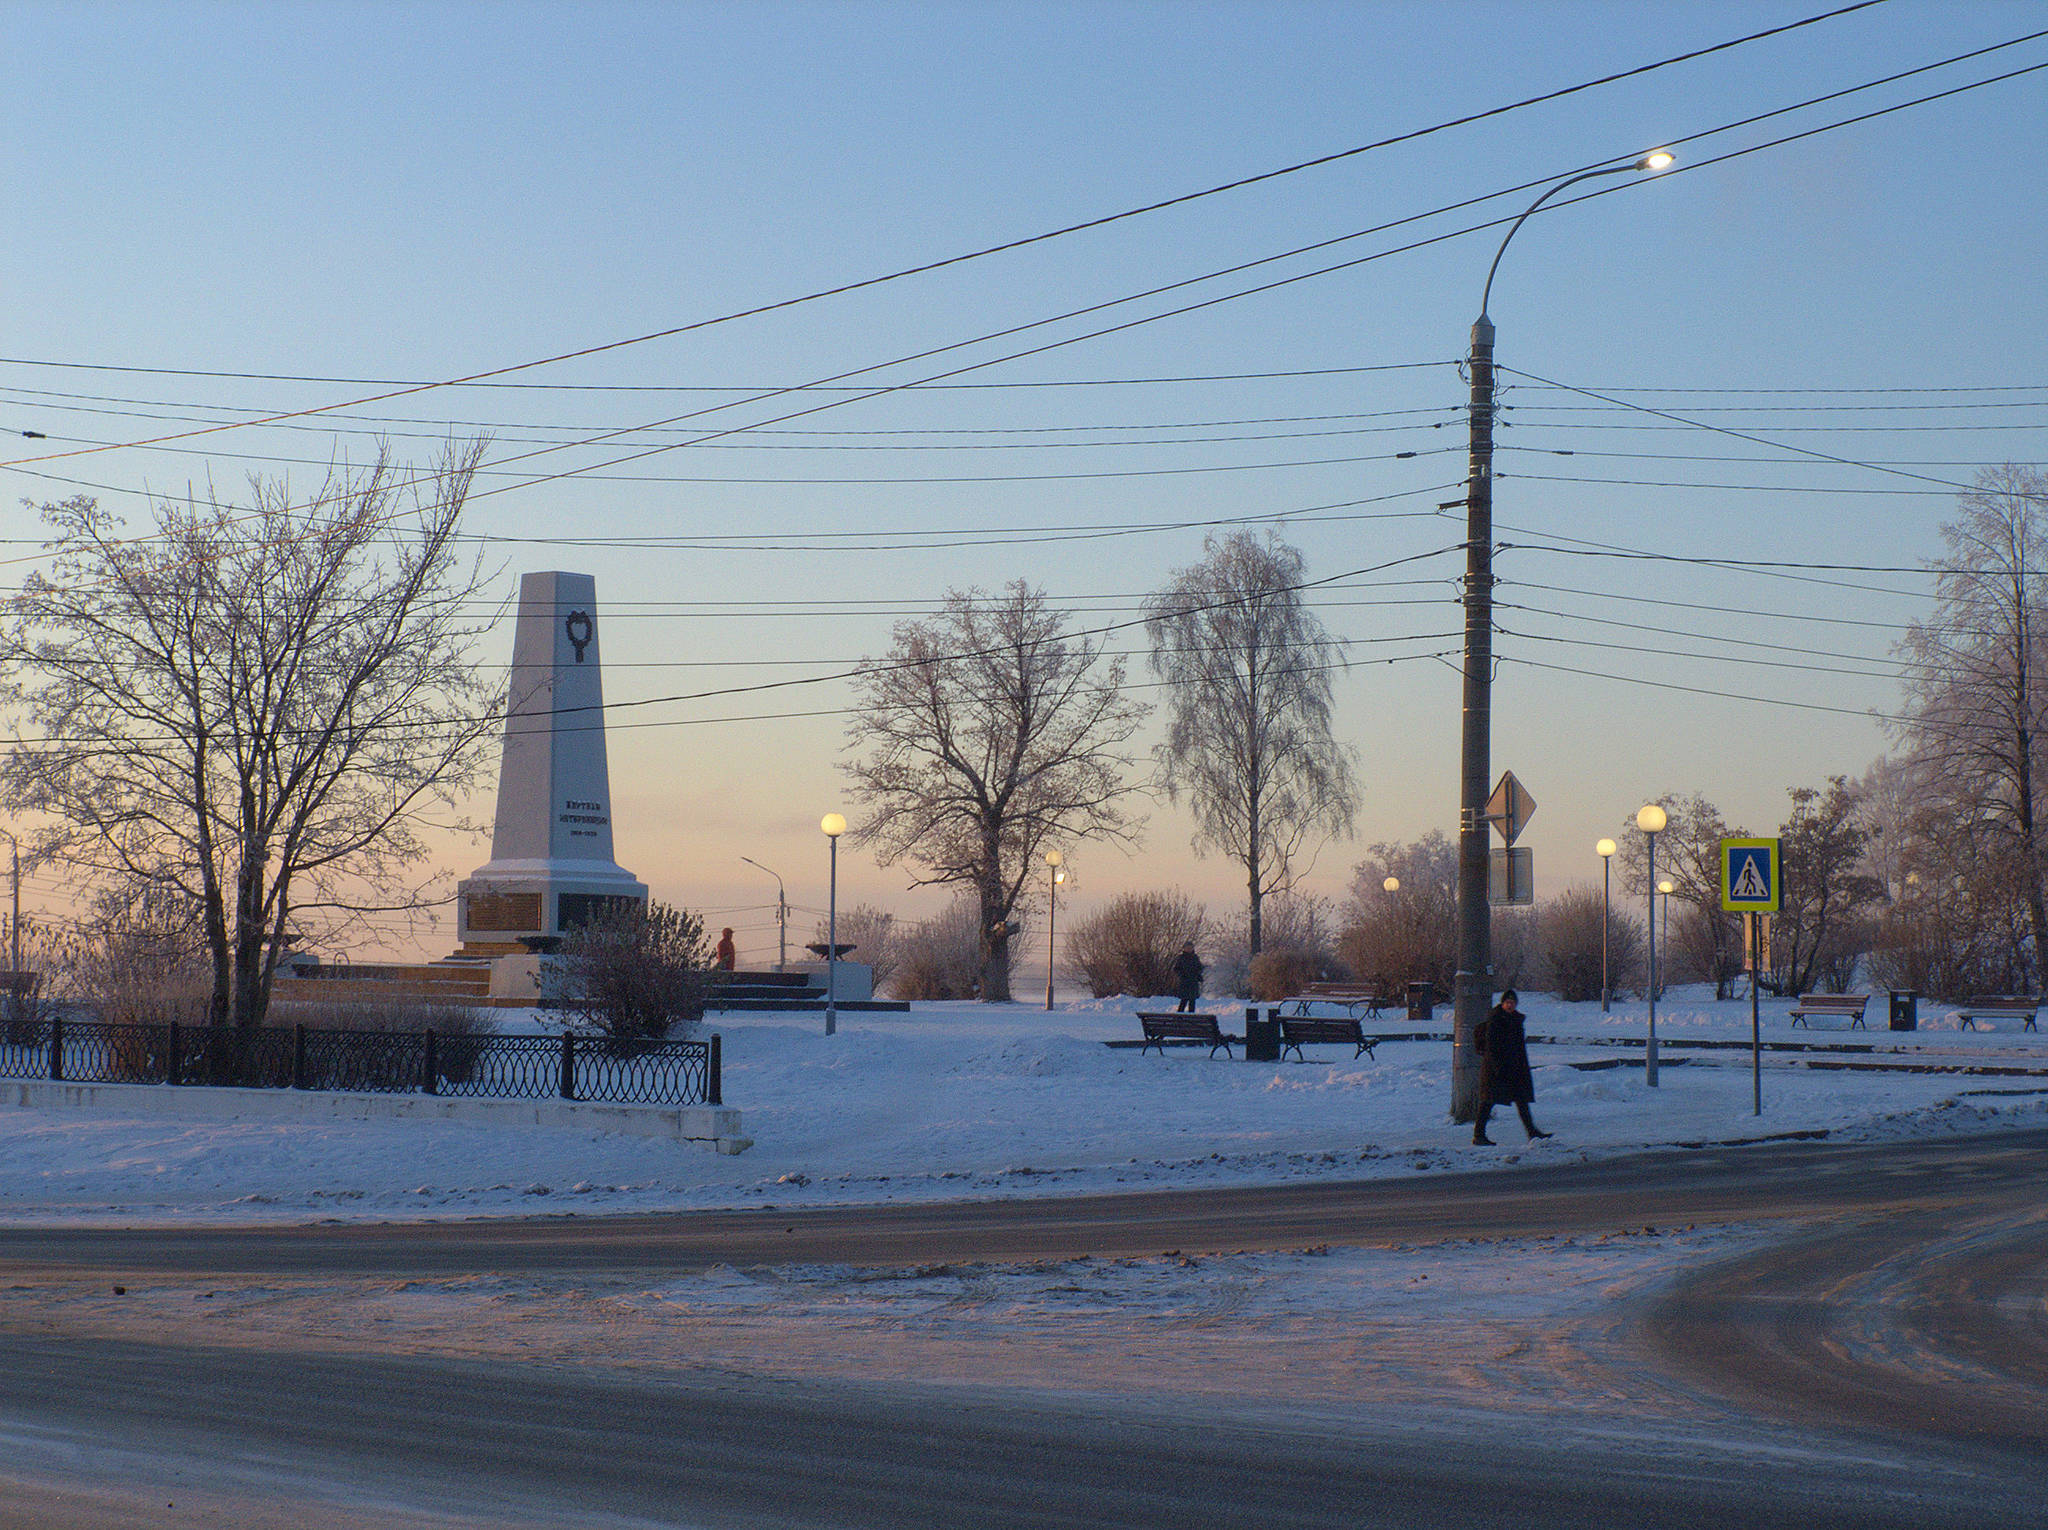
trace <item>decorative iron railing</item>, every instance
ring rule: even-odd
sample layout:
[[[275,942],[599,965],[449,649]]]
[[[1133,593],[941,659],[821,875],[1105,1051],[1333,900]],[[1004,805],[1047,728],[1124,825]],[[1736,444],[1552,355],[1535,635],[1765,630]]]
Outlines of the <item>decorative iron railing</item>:
[[[252,1029],[114,1023],[53,1018],[0,1023],[0,1079],[407,1093],[488,1098],[547,1098],[661,1105],[722,1104],[720,1040],[624,1042],[584,1037],[496,1036],[426,1030],[384,1032],[317,1029],[301,1025]]]

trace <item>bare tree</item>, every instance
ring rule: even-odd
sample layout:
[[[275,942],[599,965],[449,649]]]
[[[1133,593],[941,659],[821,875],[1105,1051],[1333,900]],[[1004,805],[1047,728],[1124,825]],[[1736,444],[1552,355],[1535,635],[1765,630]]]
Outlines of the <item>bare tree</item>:
[[[1996,847],[2019,881],[2017,890],[2028,911],[2039,982],[2039,953],[2048,951],[2048,887],[2044,887],[2044,827],[2040,785],[2044,721],[2048,721],[2048,687],[2043,684],[2044,637],[2048,637],[2037,574],[2048,545],[2048,476],[2037,469],[2008,464],[1980,471],[1975,489],[1958,497],[1958,518],[1941,528],[1949,556],[1937,575],[1935,613],[1909,629],[1898,650],[1907,663],[1905,720],[1899,726],[1920,777],[1948,806],[1951,829],[1969,825],[1979,842]]]
[[[1819,978],[1841,991],[1853,980],[1856,964],[1874,936],[1870,916],[1883,899],[1883,885],[1863,869],[1866,832],[1858,826],[1857,792],[1842,775],[1829,777],[1827,788],[1790,788],[1793,814],[1781,827],[1783,900],[1773,927],[1772,974],[1778,993],[1808,992]]]
[[[454,536],[481,444],[449,448],[432,472],[409,476],[383,451],[366,471],[337,470],[301,505],[282,481],[253,480],[250,504],[158,501],[151,535],[133,537],[87,496],[43,507],[52,535],[48,573],[31,573],[0,632],[9,673],[0,698],[16,708],[18,735],[0,770],[0,795],[11,809],[46,817],[36,855],[125,896],[181,899],[211,958],[210,1021],[253,1028],[262,1021],[278,956],[295,935],[343,930],[370,911],[423,910],[427,895],[407,874],[427,852],[421,829],[452,812],[483,758],[496,711],[469,655],[481,625],[465,612],[481,575],[456,563]]]
[[[1345,909],[1346,927],[1338,942],[1338,955],[1359,981],[1387,983],[1428,980],[1440,996],[1450,994],[1456,956],[1457,847],[1438,829],[1411,843],[1374,843],[1354,869],[1353,885]],[[1390,890],[1385,884],[1390,877],[1398,884]]]
[[[1245,870],[1250,956],[1263,951],[1263,899],[1294,886],[1300,856],[1313,854],[1327,839],[1350,833],[1356,810],[1352,754],[1331,735],[1332,671],[1341,663],[1339,646],[1303,601],[1304,564],[1300,552],[1269,532],[1263,541],[1243,530],[1205,540],[1203,561],[1180,571],[1145,606],[1151,668],[1168,686],[1169,729],[1157,752],[1168,800],[1187,799],[1199,825],[1193,841],[1197,853],[1220,852]]]
[[[863,673],[848,741],[864,754],[845,767],[872,816],[853,831],[853,842],[873,848],[884,865],[906,860],[921,869],[914,885],[951,884],[972,888],[980,905],[983,1000],[1008,1000],[1012,916],[1031,885],[1044,846],[1083,840],[1132,841],[1136,826],[1126,810],[1131,762],[1124,750],[1146,709],[1123,694],[1122,660],[1101,661],[1100,645],[1068,634],[1066,616],[1049,608],[1043,593],[1017,579],[993,598],[977,590],[951,592],[938,617],[897,625],[891,652]]]

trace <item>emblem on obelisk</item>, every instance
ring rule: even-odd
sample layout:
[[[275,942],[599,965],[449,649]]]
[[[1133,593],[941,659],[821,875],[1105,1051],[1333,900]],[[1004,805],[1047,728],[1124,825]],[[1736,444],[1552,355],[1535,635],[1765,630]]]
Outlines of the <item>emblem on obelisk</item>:
[[[588,612],[577,610],[569,613],[565,621],[565,634],[574,647],[575,661],[579,665],[584,662],[585,649],[593,638],[593,622]]]

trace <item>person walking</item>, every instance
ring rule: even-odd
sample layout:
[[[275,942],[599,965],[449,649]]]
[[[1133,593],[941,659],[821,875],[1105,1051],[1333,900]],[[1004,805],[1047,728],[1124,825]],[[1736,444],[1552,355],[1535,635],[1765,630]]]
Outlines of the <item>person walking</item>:
[[[722,930],[720,938],[716,944],[714,954],[716,969],[731,973],[736,967],[736,947],[733,939],[734,931],[730,926]]]
[[[1474,1145],[1493,1145],[1486,1132],[1493,1105],[1514,1103],[1530,1140],[1551,1137],[1551,1133],[1538,1129],[1529,1110],[1533,1097],[1533,1081],[1527,1052],[1523,1018],[1515,990],[1505,991],[1476,1034],[1481,1063],[1479,1112],[1474,1122]]]
[[[1177,1013],[1194,1013],[1199,1003],[1205,967],[1196,952],[1193,941],[1186,942],[1174,963],[1174,970],[1178,991]]]

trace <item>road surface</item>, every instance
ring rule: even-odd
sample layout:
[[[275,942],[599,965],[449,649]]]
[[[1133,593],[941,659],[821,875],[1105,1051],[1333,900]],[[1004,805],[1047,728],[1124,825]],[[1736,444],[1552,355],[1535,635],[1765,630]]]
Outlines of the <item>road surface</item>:
[[[10,1228],[0,1232],[0,1411],[0,1523],[35,1527],[144,1525],[1211,1526],[2048,1525],[2038,1480],[2048,1453],[2048,1132],[1902,1145],[1791,1144],[1653,1154],[1591,1166],[1385,1181],[809,1212],[174,1231]],[[665,1279],[721,1267],[974,1265],[1340,1246],[1441,1246],[1448,1260],[1508,1239],[1727,1222],[1762,1230],[1741,1252],[1617,1300],[1607,1321],[1557,1329],[1538,1358],[1580,1395],[1550,1413],[1490,1397],[1485,1373],[1452,1404],[1381,1395],[1294,1405],[1249,1371],[1180,1397],[1131,1388],[1112,1354],[1089,1386],[1021,1387],[998,1365],[971,1381],[849,1381],[826,1363],[773,1375],[735,1367],[598,1365],[412,1352],[371,1332],[325,1348],[195,1341],[189,1332],[110,1330],[59,1298],[131,1282],[208,1282]]]

